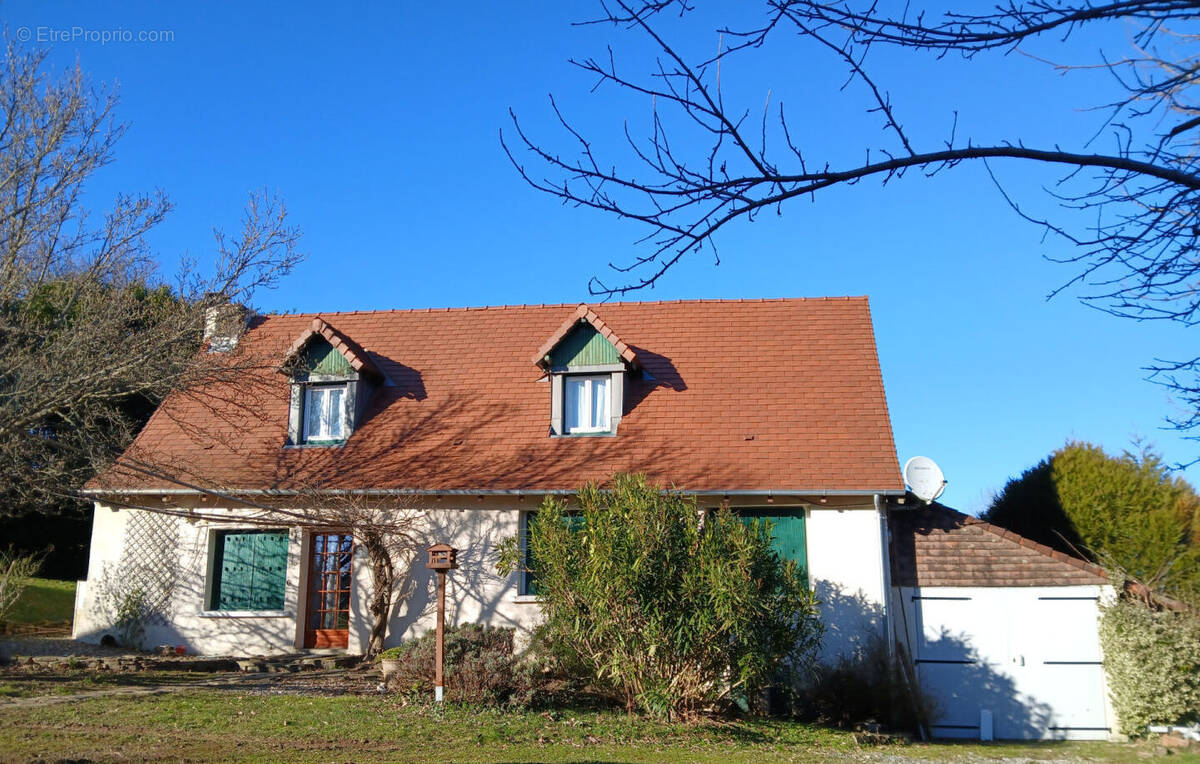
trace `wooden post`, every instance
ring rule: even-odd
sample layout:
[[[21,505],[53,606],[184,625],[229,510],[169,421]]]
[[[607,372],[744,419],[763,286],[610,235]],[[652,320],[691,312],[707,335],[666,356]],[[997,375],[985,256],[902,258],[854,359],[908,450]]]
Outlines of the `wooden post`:
[[[457,568],[457,550],[444,543],[438,543],[428,548],[429,558],[427,567],[437,572],[437,608],[435,662],[435,701],[439,703],[443,702],[444,692],[444,636],[446,575],[448,570]]]
[[[443,702],[444,692],[443,672],[444,656],[444,633],[446,574],[446,570],[437,570],[438,583],[437,602],[436,642],[435,663],[435,701],[439,703]]]

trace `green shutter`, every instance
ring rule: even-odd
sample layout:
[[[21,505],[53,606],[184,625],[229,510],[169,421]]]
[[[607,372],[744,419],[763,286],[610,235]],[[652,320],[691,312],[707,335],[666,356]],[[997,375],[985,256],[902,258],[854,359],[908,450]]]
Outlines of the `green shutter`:
[[[569,332],[551,351],[551,367],[558,368],[576,366],[609,365],[621,363],[621,359],[614,346],[589,324],[581,324]]]
[[[343,355],[339,352],[327,341],[323,338],[315,337],[305,346],[302,368],[313,374],[344,376],[353,374],[353,368]]]
[[[805,518],[803,509],[791,510],[775,510],[745,509],[736,511],[744,523],[749,524],[759,519],[771,522],[772,546],[783,558],[794,560],[807,576],[807,558]]]
[[[520,583],[520,595],[535,595],[539,593],[536,576],[532,570],[534,559],[530,546],[531,531],[530,526],[537,514],[537,511],[531,511],[523,514],[523,572]],[[582,514],[574,513],[568,513],[565,518],[565,522],[569,530],[573,532],[579,531],[586,527],[586,519]]]
[[[288,535],[286,531],[264,532],[226,532],[218,535],[216,553],[216,579],[213,586],[213,610],[281,610],[284,606],[288,544]]]

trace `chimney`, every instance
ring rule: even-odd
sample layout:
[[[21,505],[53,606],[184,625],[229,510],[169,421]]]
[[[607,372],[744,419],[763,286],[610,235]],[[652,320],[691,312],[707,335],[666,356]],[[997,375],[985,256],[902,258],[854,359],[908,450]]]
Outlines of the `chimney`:
[[[211,302],[205,309],[203,337],[209,352],[227,353],[236,348],[238,342],[248,323],[251,313],[246,307],[229,301],[217,293],[206,296]]]

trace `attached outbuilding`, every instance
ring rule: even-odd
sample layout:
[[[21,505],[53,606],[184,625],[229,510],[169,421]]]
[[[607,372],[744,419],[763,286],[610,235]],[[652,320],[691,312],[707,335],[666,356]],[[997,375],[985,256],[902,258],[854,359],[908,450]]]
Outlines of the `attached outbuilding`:
[[[1098,629],[1101,604],[1115,595],[1103,569],[937,503],[918,509],[894,509],[890,514],[894,628],[898,642],[906,648],[919,688],[936,703],[930,729],[935,736],[990,739],[1107,739],[1117,727],[1108,696]]]

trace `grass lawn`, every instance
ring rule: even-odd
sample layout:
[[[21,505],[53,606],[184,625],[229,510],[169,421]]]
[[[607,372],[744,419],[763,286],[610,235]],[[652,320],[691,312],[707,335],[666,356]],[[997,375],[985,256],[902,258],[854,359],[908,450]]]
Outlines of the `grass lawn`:
[[[0,701],[0,761],[40,759],[141,760],[146,759],[304,761],[420,761],[499,762],[503,761],[734,762],[814,761],[850,758],[860,760],[1081,760],[1120,761],[1153,757],[1154,744],[1062,743],[1036,744],[859,746],[849,733],[789,721],[763,720],[668,724],[627,717],[621,713],[585,711],[519,712],[405,706],[393,697],[356,696],[252,695],[235,690],[188,690],[160,696],[98,698],[25,708]],[[1173,761],[1198,761],[1200,757],[1172,756]]]
[[[15,623],[70,622],[73,616],[76,582],[34,578],[30,582],[8,615],[7,620]]]

